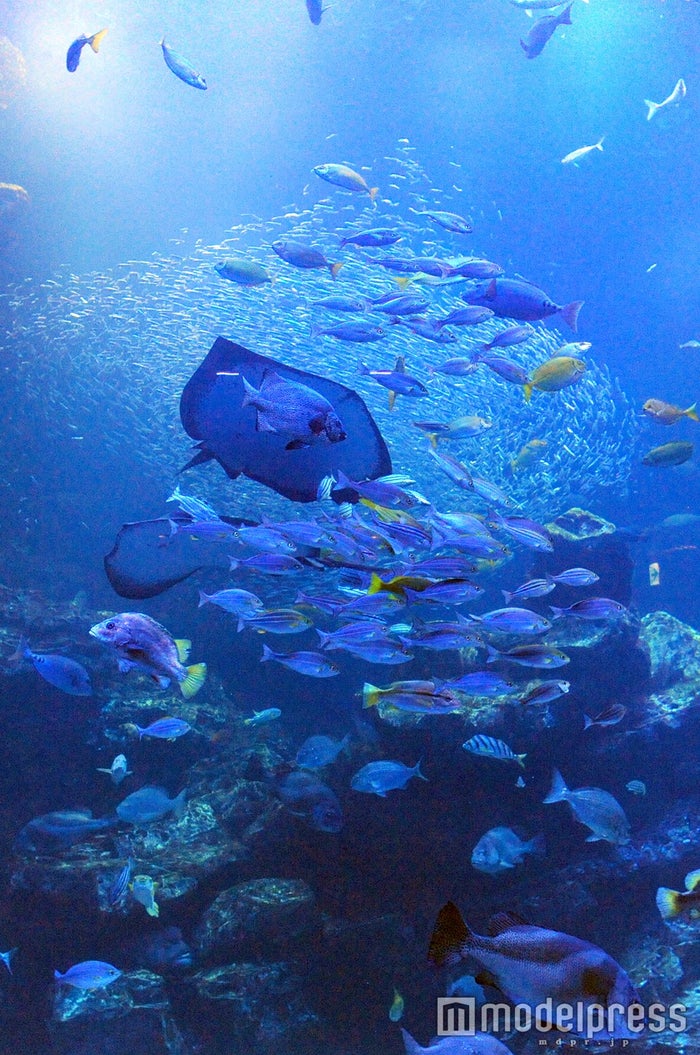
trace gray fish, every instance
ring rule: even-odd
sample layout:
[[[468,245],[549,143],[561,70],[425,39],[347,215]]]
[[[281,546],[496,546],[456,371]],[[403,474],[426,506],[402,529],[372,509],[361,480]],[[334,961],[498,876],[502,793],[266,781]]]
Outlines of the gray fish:
[[[162,38],[160,44],[163,54],[164,60],[169,69],[182,81],[191,86],[201,90],[206,90],[207,86],[205,78],[195,70],[189,61],[183,56],[174,50],[166,43],[164,38]]]
[[[350,734],[346,734],[341,740],[335,740],[325,735],[313,735],[307,738],[298,750],[295,759],[297,765],[306,769],[319,769],[333,763],[341,752],[347,749],[350,739]]]
[[[114,826],[115,822],[112,818],[94,818],[89,810],[67,810],[52,812],[33,819],[24,826],[18,834],[15,841],[16,847],[22,851],[41,853],[50,853],[65,849],[74,843],[82,841],[91,835]]]
[[[324,783],[313,773],[306,770],[299,770],[288,774],[278,787],[280,796],[291,812],[306,819],[307,823],[317,830],[327,832],[339,832],[344,824],[344,819],[341,804],[332,789]]]
[[[510,827],[496,827],[485,833],[479,840],[472,851],[471,860],[472,866],[481,872],[494,875],[511,869],[522,861],[525,854],[532,853],[541,854],[545,852],[543,836],[539,835],[525,843]]]
[[[587,837],[586,842],[606,841],[619,845],[627,845],[630,840],[630,830],[629,823],[621,806],[611,794],[597,787],[583,787],[572,790],[568,789],[559,771],[554,769],[552,787],[543,802],[547,804],[564,801],[568,803],[575,818],[591,830],[591,835]]]
[[[521,39],[520,43],[528,59],[533,59],[539,55],[556,30],[561,25],[571,25],[570,11],[573,4],[569,4],[564,10],[556,15],[546,15],[536,21],[531,28],[525,41]]]
[[[356,791],[375,794],[381,797],[385,797],[388,791],[403,789],[411,778],[415,776],[423,780],[427,780],[420,770],[420,761],[413,768],[398,762],[386,760],[368,763],[354,774],[351,781],[351,788]]]
[[[163,787],[149,785],[142,788],[126,797],[116,808],[116,814],[123,821],[137,825],[147,824],[161,819],[171,812],[178,819],[185,809],[186,788],[171,800]]]
[[[292,450],[320,442],[335,443],[345,440],[346,434],[342,424],[332,405],[319,393],[305,385],[285,379],[272,370],[266,370],[258,391],[243,378],[245,392],[242,407],[251,406],[256,410],[256,431],[281,433],[290,437],[285,449]]]

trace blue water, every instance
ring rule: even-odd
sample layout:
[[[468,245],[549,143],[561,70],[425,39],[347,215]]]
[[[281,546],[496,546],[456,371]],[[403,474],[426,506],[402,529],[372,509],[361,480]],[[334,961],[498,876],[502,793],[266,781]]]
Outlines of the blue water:
[[[480,931],[488,914],[507,908],[599,944],[630,968],[645,939],[678,951],[680,935],[661,924],[653,899],[659,884],[681,889],[694,858],[698,727],[691,708],[678,722],[649,722],[651,695],[674,684],[651,674],[634,642],[638,618],[661,608],[698,630],[699,525],[662,520],[700,512],[697,452],[683,465],[655,469],[641,465],[643,453],[665,442],[696,439],[696,421],[658,427],[641,410],[652,396],[687,409],[699,395],[698,348],[679,346],[700,339],[698,111],[700,4],[684,0],[575,0],[571,19],[530,62],[518,44],[533,22],[505,0],[330,0],[317,27],[300,0],[67,4],[7,0],[0,15],[0,34],[23,54],[27,76],[19,79],[0,39],[0,182],[21,185],[30,199],[0,211],[0,317],[4,435],[0,476],[5,546],[0,556],[3,738],[0,760],[0,950],[19,946],[12,979],[0,969],[0,1050],[77,1053],[86,1039],[52,1019],[52,971],[81,959],[125,960],[126,943],[153,927],[137,903],[114,915],[100,909],[90,880],[67,893],[23,881],[13,837],[30,818],[58,809],[86,807],[107,815],[125,794],[149,782],[202,796],[221,785],[223,770],[268,786],[310,733],[355,734],[355,752],[325,774],[344,806],[343,832],[323,834],[286,811],[250,845],[248,859],[199,876],[197,892],[165,902],[161,922],[179,926],[190,943],[206,906],[232,884],[272,875],[307,881],[324,919],[287,952],[243,951],[257,963],[286,958],[305,979],[302,1003],[317,1016],[314,1025],[244,1032],[225,1001],[200,1001],[183,976],[169,984],[170,1015],[183,1036],[166,1050],[187,1052],[401,1051],[401,1041],[387,1015],[394,984],[406,997],[405,1027],[427,1044],[442,981],[424,965],[435,911],[451,896]],[[149,601],[126,600],[110,589],[102,562],[121,524],[172,514],[164,502],[175,486],[208,499],[222,515],[287,519],[317,515],[243,479],[231,483],[214,464],[175,476],[191,453],[177,411],[181,390],[218,335],[359,390],[388,443],[396,471],[409,472],[440,508],[485,511],[438,473],[411,421],[478,413],[494,420],[492,433],[448,450],[516,494],[519,512],[545,522],[575,504],[617,525],[614,547],[565,553],[592,566],[633,615],[628,637],[576,649],[564,675],[573,692],[533,718],[510,705],[485,728],[446,716],[401,729],[360,712],[362,683],[455,674],[455,655],[423,652],[410,671],[339,658],[341,677],[319,682],[260,660],[260,640],[217,609],[197,607],[197,585],[211,593],[232,581],[211,569]],[[403,401],[389,414],[384,390],[357,376],[357,357],[388,369],[404,353],[411,372],[429,381],[431,367],[471,349],[473,332],[444,348],[393,329],[386,341],[363,346],[310,338],[311,301],[331,293],[376,296],[393,287],[391,276],[337,245],[340,229],[401,225],[407,254],[483,256],[544,289],[558,305],[584,300],[575,339],[558,317],[538,326],[532,345],[508,350],[531,370],[565,340],[591,341],[586,381],[552,396],[536,393],[527,408],[518,389],[481,372],[473,383],[430,380],[431,400]],[[209,663],[201,742],[130,743],[108,706],[133,696],[135,722],[177,711],[183,701],[133,674],[121,677],[86,633],[92,623],[125,609],[149,612]],[[587,844],[565,806],[540,807],[555,763],[572,786],[606,787],[624,805],[633,830],[628,857],[607,843]],[[548,856],[494,879],[471,868],[470,850],[486,829],[505,824],[547,836]],[[9,660],[21,631],[37,650],[71,655],[92,670],[95,698],[68,697]],[[358,802],[349,779],[367,760],[422,761],[429,783]],[[478,728],[528,751],[533,785],[519,801],[514,771],[465,760],[460,744]],[[515,545],[513,560],[488,578],[478,612],[501,605],[501,590],[566,565]],[[285,235],[312,242],[345,265],[338,279],[284,265],[268,246]],[[218,258],[247,253],[270,269],[274,284],[249,291],[221,281],[212,269]],[[376,207],[317,179],[313,166],[342,160],[379,188]],[[234,580],[276,605],[293,605],[296,589],[328,593],[328,579],[309,572],[300,580]],[[475,233],[460,241],[411,212],[430,205],[471,217]],[[158,43],[162,36],[207,78],[208,91],[195,91],[167,70]],[[133,1053],[165,1050],[161,1026],[131,1015]],[[137,775],[118,792],[94,770],[124,749]],[[581,734],[581,719],[622,700],[629,711],[624,724]],[[506,466],[533,437],[549,444],[538,465],[509,481]],[[108,26],[98,55],[86,47],[74,75],[64,68],[70,41]],[[240,717],[279,703],[284,718],[254,739]],[[683,960],[683,979],[664,989],[656,972],[646,990],[676,996],[697,981],[697,966]],[[646,120],[645,98],[662,102],[683,77],[688,96]],[[117,1051],[110,1021],[94,1017],[89,1043]],[[428,290],[433,315],[461,303],[447,288]],[[311,636],[265,639],[280,651],[315,647]],[[603,147],[566,166],[563,156],[604,136]],[[569,589],[532,605],[572,604],[582,595]],[[256,743],[272,753],[246,768],[240,758]],[[633,777],[649,784],[643,799],[624,791]],[[508,668],[522,686],[541,672]],[[661,586],[650,587],[650,563],[660,564]],[[103,843],[110,862],[125,851]]]

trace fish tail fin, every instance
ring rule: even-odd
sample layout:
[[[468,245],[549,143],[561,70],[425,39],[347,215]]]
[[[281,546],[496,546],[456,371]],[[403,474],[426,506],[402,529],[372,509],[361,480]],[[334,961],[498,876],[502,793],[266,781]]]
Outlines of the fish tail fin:
[[[200,590],[199,595],[198,607],[202,607],[202,606],[210,601],[210,595],[207,595],[204,591]]]
[[[197,663],[187,667],[187,675],[180,684],[180,689],[183,696],[188,699],[194,696],[199,690],[205,682],[207,671],[207,667],[206,663]]]
[[[531,397],[534,386],[531,382],[527,382],[523,387],[523,392],[526,404],[530,402]]]
[[[563,617],[565,613],[565,609],[563,608],[550,605],[550,609],[552,613],[552,617],[555,619]]]
[[[526,843],[526,850],[531,853],[542,855],[546,854],[546,841],[543,834],[539,833]]]
[[[310,338],[315,338],[322,335],[322,328],[319,323],[314,322],[311,326],[310,333]]]
[[[566,9],[559,15],[559,25],[571,25],[571,10],[574,3],[570,3]]]
[[[501,657],[500,653],[495,647],[488,643],[486,644],[487,654],[486,663],[490,663],[497,662]]]
[[[26,659],[30,657],[31,653],[29,646],[28,639],[23,635],[21,635],[16,651],[12,655],[8,657],[8,662],[13,663],[19,663],[22,659]]]
[[[684,411],[684,415],[692,420],[696,421],[700,421],[697,411],[697,403],[693,403],[688,409]]]
[[[368,596],[378,593],[384,588],[385,584],[381,578],[374,571],[371,576],[370,583],[367,592]]]
[[[377,706],[379,702],[381,689],[369,683],[365,683],[363,687],[363,709]]]
[[[229,559],[230,563],[229,567],[229,571],[236,571],[239,567],[241,563],[239,559],[229,555]]]
[[[577,324],[580,311],[584,304],[584,301],[573,301],[563,307],[560,311],[561,316],[566,323],[575,334],[577,331]]]
[[[471,943],[472,935],[456,906],[450,901],[443,906],[438,914],[434,929],[430,941],[428,955],[429,961],[437,966],[455,966],[463,958]]]
[[[159,906],[157,902],[153,901],[146,909],[148,915],[155,918],[159,918]]]
[[[687,891],[694,891],[700,884],[700,870],[694,870],[687,874],[684,881],[685,887]]]
[[[184,811],[186,803],[186,797],[187,789],[183,788],[176,798],[172,811],[173,815],[176,819],[181,817]]]
[[[379,191],[379,187],[373,187],[369,189],[369,193],[370,201],[375,205],[375,200],[377,195]]]
[[[594,144],[594,147],[602,152],[603,150],[603,144],[605,136],[601,136],[599,140]]]
[[[315,628],[319,638],[319,649],[325,649],[330,641],[332,641],[332,634],[325,631],[320,630],[319,628]]]
[[[517,755],[516,753],[515,758],[519,766],[524,769],[525,767],[525,760],[527,756],[527,753],[522,753]]]
[[[506,605],[509,606],[513,598],[514,594],[511,592],[506,590],[502,590],[502,592]]]
[[[90,46],[94,53],[98,53],[102,41],[108,30],[108,28],[104,28],[87,39]]]
[[[656,898],[656,905],[663,919],[671,919],[677,917],[681,912],[680,894],[672,889],[661,887],[657,889]]]
[[[175,639],[174,642],[176,646],[179,661],[184,664],[188,658],[191,648],[191,641],[187,639]]]
[[[584,731],[591,727],[591,726],[595,724],[594,720],[587,714],[584,713],[583,718],[584,716]]]
[[[336,262],[329,265],[330,272],[333,279],[336,279],[339,272],[343,265],[343,262]]]
[[[60,983],[63,979],[64,975],[59,972],[59,971],[55,969],[54,972],[54,977],[55,981]]]
[[[569,795],[569,791],[562,776],[558,770],[554,768],[551,788],[549,793],[542,802],[546,804],[567,800]]]
[[[651,120],[659,108],[659,104],[647,99],[644,99],[644,104],[647,106],[648,110],[646,117],[647,121]]]
[[[422,772],[420,767],[423,760],[421,757],[412,770],[413,774],[417,777],[425,781],[428,781],[428,779]]]
[[[275,658],[272,650],[263,642],[263,651],[260,662],[262,662],[271,660]]]
[[[404,290],[413,280],[412,276],[395,276],[395,281],[401,290]]]

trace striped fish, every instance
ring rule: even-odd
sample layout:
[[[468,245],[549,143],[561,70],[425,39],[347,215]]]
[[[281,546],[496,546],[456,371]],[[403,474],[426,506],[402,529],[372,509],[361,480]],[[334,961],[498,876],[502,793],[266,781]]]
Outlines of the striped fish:
[[[507,762],[515,761],[522,767],[527,754],[515,754],[509,746],[503,741],[484,734],[476,734],[461,746],[468,752],[479,756]]]

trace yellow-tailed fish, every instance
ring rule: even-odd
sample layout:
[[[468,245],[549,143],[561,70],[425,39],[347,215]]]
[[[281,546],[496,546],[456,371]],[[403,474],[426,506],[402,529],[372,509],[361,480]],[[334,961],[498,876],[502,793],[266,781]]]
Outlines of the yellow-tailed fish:
[[[535,369],[528,382],[523,388],[526,402],[529,402],[533,388],[545,392],[555,392],[579,381],[585,372],[586,366],[582,360],[568,356],[557,356],[546,361]]]
[[[389,1019],[393,1022],[399,1022],[403,1016],[404,1010],[404,998],[398,989],[394,986],[394,993],[392,1002],[389,1011]]]

